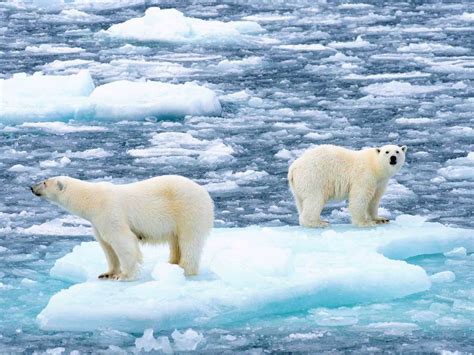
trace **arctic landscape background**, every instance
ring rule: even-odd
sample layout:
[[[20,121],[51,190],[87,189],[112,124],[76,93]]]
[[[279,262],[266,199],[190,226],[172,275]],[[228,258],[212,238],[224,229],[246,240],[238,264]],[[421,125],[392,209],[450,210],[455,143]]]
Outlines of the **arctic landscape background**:
[[[443,2],[410,2],[378,1],[365,4],[344,2],[211,2],[94,1],[0,1],[0,186],[0,352],[32,351],[184,351],[188,350],[219,351],[474,351],[474,311],[472,217],[474,174],[473,136],[474,6],[471,1]],[[30,194],[31,183],[55,175],[124,183],[164,174],[180,174],[193,179],[208,188],[216,204],[216,228],[204,258],[204,286],[183,280],[181,273],[165,264],[167,250],[147,251],[145,260],[141,292],[129,285],[92,282],[105,266],[103,256],[94,243],[85,243],[72,251],[73,247],[92,240],[89,224]],[[289,163],[312,144],[336,144],[355,149],[388,144],[408,145],[407,163],[391,182],[382,202],[381,214],[398,221],[374,230],[355,231],[348,226],[336,226],[335,230],[310,232],[296,227],[297,213],[285,179]],[[138,292],[163,302],[149,305],[156,324],[137,310],[125,311]],[[324,210],[323,216],[335,225],[351,222],[344,201]],[[323,270],[329,278],[303,279],[305,270]],[[92,306],[104,312],[94,320]],[[87,293],[72,308],[63,307]],[[106,308],[108,301],[117,302],[115,310]],[[181,307],[190,317],[177,317]],[[155,328],[155,339],[145,330]],[[163,304],[174,311],[160,311]]]

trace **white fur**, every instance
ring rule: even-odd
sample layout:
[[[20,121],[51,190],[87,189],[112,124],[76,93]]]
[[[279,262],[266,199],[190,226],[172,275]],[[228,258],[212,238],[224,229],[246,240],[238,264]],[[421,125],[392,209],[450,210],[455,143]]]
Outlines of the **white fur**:
[[[34,193],[59,205],[69,211],[90,221],[93,226],[95,237],[103,249],[107,259],[109,270],[98,277],[125,280],[134,278],[142,258],[138,242],[153,243],[168,242],[170,249],[169,263],[178,264],[185,270],[185,275],[196,275],[199,270],[200,258],[205,241],[213,226],[214,210],[212,199],[204,188],[184,177],[171,175],[158,177],[130,184],[118,185],[105,182],[94,183],[63,176],[48,179],[32,188]]]
[[[355,151],[332,145],[322,145],[307,151],[290,166],[288,176],[289,184],[294,196],[299,215],[300,225],[310,227],[323,227],[328,226],[328,222],[320,220],[320,214],[325,204],[331,200],[338,200],[349,199],[349,208],[352,219],[352,223],[358,226],[372,226],[378,223],[387,223],[388,220],[377,215],[380,200],[386,188],[389,179],[399,171],[405,160],[406,146],[387,145],[379,148],[370,148],[359,151]],[[397,165],[390,165],[390,156],[397,156]]]

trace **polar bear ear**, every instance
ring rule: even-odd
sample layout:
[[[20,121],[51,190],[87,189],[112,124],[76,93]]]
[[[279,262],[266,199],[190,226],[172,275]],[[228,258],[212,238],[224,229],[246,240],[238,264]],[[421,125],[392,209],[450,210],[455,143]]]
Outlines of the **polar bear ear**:
[[[405,145],[404,144],[401,148],[403,152],[406,152],[407,150],[407,146]]]
[[[377,153],[380,153],[381,151],[381,149],[380,148],[376,148]]]
[[[63,191],[65,187],[63,183],[59,181],[56,182],[57,186],[57,187],[59,191]]]

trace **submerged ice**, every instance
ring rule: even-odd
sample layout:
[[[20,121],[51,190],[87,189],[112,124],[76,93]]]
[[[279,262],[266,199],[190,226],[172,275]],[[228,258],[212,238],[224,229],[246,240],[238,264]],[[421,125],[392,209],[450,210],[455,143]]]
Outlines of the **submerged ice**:
[[[400,216],[392,225],[369,229],[355,229],[351,227],[337,226],[328,230],[314,230],[297,227],[253,227],[215,230],[209,240],[203,256],[202,272],[199,276],[186,279],[178,266],[167,264],[167,247],[145,247],[143,271],[136,282],[105,282],[97,280],[97,275],[106,268],[105,259],[97,242],[85,242],[75,247],[73,251],[57,261],[51,271],[51,276],[74,283],[71,287],[62,290],[52,297],[46,307],[38,316],[38,322],[43,329],[58,330],[90,330],[107,327],[125,331],[138,331],[148,328],[160,330],[197,326],[209,328],[242,321],[253,318],[308,310],[317,307],[335,307],[384,302],[429,290],[432,282],[451,282],[453,273],[436,274],[430,278],[424,269],[402,260],[419,255],[448,252],[456,248],[463,248],[469,252],[474,251],[474,241],[470,230],[451,228],[435,223],[425,222],[422,217]]]

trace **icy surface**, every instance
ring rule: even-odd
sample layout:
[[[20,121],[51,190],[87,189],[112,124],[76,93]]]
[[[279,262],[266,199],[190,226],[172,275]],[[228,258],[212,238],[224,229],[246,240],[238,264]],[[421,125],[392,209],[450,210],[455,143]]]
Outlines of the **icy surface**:
[[[65,86],[28,81],[21,96],[11,87],[0,90],[0,285],[0,353],[89,353],[93,352],[130,353],[138,351],[134,340],[144,337],[145,328],[131,334],[112,329],[99,329],[89,332],[42,331],[34,320],[55,293],[73,286],[48,274],[56,261],[84,241],[90,241],[90,226],[30,194],[30,184],[46,177],[63,174],[89,180],[125,183],[163,174],[181,174],[196,180],[210,191],[216,205],[217,227],[276,226],[297,225],[297,214],[286,180],[288,164],[306,149],[315,144],[327,143],[356,148],[389,144],[408,144],[407,164],[390,182],[378,213],[393,220],[406,213],[454,227],[473,228],[474,151],[472,122],[474,65],[472,1],[440,2],[386,1],[370,2],[344,1],[252,2],[218,1],[168,2],[153,0],[13,0],[0,2],[0,79],[7,81],[20,72],[29,79],[35,72],[69,78]],[[463,253],[464,242],[451,246],[436,232],[432,244],[415,238],[408,249],[405,242],[393,242],[385,257],[406,258],[438,243],[438,254],[411,257],[405,262],[422,267],[431,280],[437,274],[444,282],[432,283],[430,290],[385,302],[333,307],[319,307],[299,312],[262,316],[219,328],[187,327],[176,329],[182,335],[190,328],[203,337],[195,349],[205,353],[227,352],[364,353],[379,352],[407,353],[473,353],[474,259],[472,252]],[[221,116],[156,117],[96,119],[87,100],[94,87],[79,79],[87,69],[95,87],[120,81],[177,84],[194,83],[215,93],[221,103]],[[177,19],[157,40],[131,40],[108,35],[106,31],[129,20],[142,21],[147,9],[158,5]],[[147,271],[151,281],[180,284],[179,269],[168,267],[163,256]],[[322,216],[334,225],[350,223],[346,201],[329,204]],[[171,329],[153,333],[161,346],[168,344],[178,353]],[[212,25],[206,36],[174,31],[195,25]],[[248,28],[237,27],[243,21]]]
[[[128,283],[100,282],[96,277],[107,267],[99,245],[95,242],[83,243],[66,256],[57,261],[51,271],[52,277],[79,283],[53,296],[46,307],[38,316],[38,322],[43,329],[64,330],[89,330],[108,327],[124,331],[136,331],[149,327],[159,331],[196,325],[207,327],[220,326],[248,319],[282,313],[308,310],[315,307],[337,307],[388,301],[429,290],[431,284],[430,279],[422,268],[394,259],[406,258],[426,254],[436,254],[461,246],[469,252],[474,251],[474,241],[471,230],[449,228],[435,223],[428,223],[413,216],[400,216],[393,225],[362,231],[347,227],[338,226],[329,230],[311,230],[293,227],[267,228],[254,227],[230,229],[216,229],[207,244],[203,258],[202,274],[198,277],[185,279],[179,266],[166,264],[168,248],[145,247],[143,271],[138,281]],[[433,282],[454,282],[452,271],[431,276]]]

